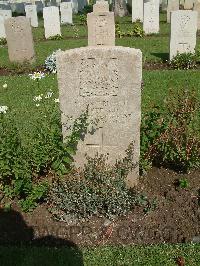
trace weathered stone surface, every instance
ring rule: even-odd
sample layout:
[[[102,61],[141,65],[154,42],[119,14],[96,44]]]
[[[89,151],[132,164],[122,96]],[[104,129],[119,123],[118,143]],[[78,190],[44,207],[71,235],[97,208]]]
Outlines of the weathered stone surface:
[[[140,20],[142,23],[143,21],[143,0],[132,0],[132,22],[137,22],[135,21]]]
[[[8,52],[10,61],[13,62],[23,63],[25,61],[32,63],[34,60],[34,54],[35,56],[34,50],[33,39],[31,27],[30,22],[26,17],[20,16],[15,18],[10,18],[6,20],[5,21],[5,26],[6,36],[8,47]]]
[[[37,10],[37,6],[35,5],[26,5],[25,8],[26,17],[29,19],[30,19],[31,26],[34,27],[38,27],[38,21]]]
[[[61,24],[71,24],[73,23],[72,18],[72,2],[63,2],[60,4],[61,20]]]
[[[161,5],[162,11],[167,11],[168,1],[166,0],[162,0],[162,4]]]
[[[167,23],[170,23],[170,19],[171,13],[172,11],[176,11],[179,10],[179,0],[168,0],[167,15]]]
[[[124,0],[115,0],[114,3],[114,12],[115,16],[123,17],[128,14],[128,11],[126,5],[126,1]]]
[[[170,49],[170,60],[179,53],[194,53],[195,51],[196,42],[197,24],[197,13],[196,11],[186,10],[178,10],[180,11],[175,11],[171,12],[171,28]]]
[[[5,20],[12,17],[12,13],[11,10],[0,10],[0,38],[6,38],[5,28],[4,24]]]
[[[94,7],[95,12],[90,13],[87,15],[88,35],[88,46],[100,46],[98,45],[114,46],[115,44],[115,29],[114,14],[113,12],[105,11],[107,8],[107,3],[104,1],[97,1],[97,3]]]
[[[78,1],[76,0],[72,0],[72,9],[74,14],[77,14],[79,9],[78,6]]]
[[[79,142],[75,162],[78,167],[83,167],[85,160],[85,153],[92,158],[96,153],[108,155],[109,163],[114,164],[116,160],[124,157],[125,151],[132,141],[134,144],[134,162],[137,166],[129,177],[127,183],[131,186],[136,180],[139,173],[138,168],[140,149],[140,132],[141,110],[141,90],[142,68],[142,54],[140,50],[122,47],[88,47],[70,50],[58,53],[57,62],[60,105],[62,115],[62,129],[64,138],[70,134],[69,128],[75,119],[79,117],[88,107],[88,112],[90,125],[87,133],[84,139]],[[96,120],[97,124],[93,124]]]
[[[109,12],[109,5],[107,1],[101,0],[96,1],[96,4],[93,5],[93,11],[94,13],[105,12]]]
[[[185,0],[184,5],[184,9],[187,10],[188,9],[192,9],[194,4],[194,1],[196,0]]]
[[[52,7],[45,7],[43,10],[44,25],[45,31],[45,37],[46,39],[50,37],[56,36],[57,35],[61,35],[60,23],[59,8],[54,6],[50,6]]]
[[[146,34],[159,33],[159,0],[144,0],[144,16],[143,29]]]
[[[198,30],[200,30],[200,4],[200,0],[198,1],[199,0],[195,0],[197,1],[195,2],[193,10],[196,11],[197,11],[198,14],[197,25]]]

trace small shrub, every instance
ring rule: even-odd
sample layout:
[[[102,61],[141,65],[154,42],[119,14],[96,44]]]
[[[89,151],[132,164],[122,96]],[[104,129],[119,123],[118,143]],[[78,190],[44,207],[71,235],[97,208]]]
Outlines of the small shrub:
[[[49,194],[48,201],[50,206],[50,210],[55,218],[61,220],[65,220],[68,215],[78,218],[87,218],[93,215],[106,216],[111,219],[115,216],[123,215],[130,211],[135,203],[136,197],[135,193],[131,190],[127,189],[125,182],[125,178],[134,166],[131,159],[133,155],[132,147],[131,145],[127,152],[127,156],[121,162],[117,162],[115,166],[110,166],[107,162],[107,158],[101,155],[94,158],[88,158],[88,160],[83,171],[79,175],[69,176],[64,179],[60,179],[55,182]]]
[[[47,39],[49,40],[62,40],[63,39],[62,35],[58,35],[60,34],[53,36],[52,36]]]
[[[180,53],[182,54],[178,54],[170,61],[170,65],[172,68],[180,70],[181,69],[187,70],[189,69],[196,68],[197,64],[197,58],[196,54],[188,53]]]
[[[55,51],[49,56],[46,58],[44,66],[45,66],[45,69],[52,73],[56,73],[57,72],[56,65],[56,56],[57,52],[61,51],[60,49],[56,51]]]
[[[164,165],[178,170],[187,172],[191,170],[200,167],[200,128],[199,121],[200,117],[199,106],[199,100],[195,90],[180,90],[178,91],[170,91],[170,95],[163,104],[163,109],[157,106],[153,108],[151,112],[147,113],[143,116],[141,130],[141,170],[146,171],[145,167],[149,168],[153,162],[159,165]]]
[[[71,128],[71,133],[64,144],[62,135],[59,109],[57,106],[57,102],[52,99],[53,92],[51,92],[34,97],[32,104],[35,106],[34,111],[34,116],[29,122],[19,126],[14,119],[16,115],[11,109],[4,106],[1,107],[0,118],[0,186],[3,193],[6,197],[12,198],[17,197],[22,208],[25,211],[31,210],[36,207],[38,202],[44,198],[48,189],[47,177],[49,173],[57,175],[64,175],[70,170],[73,159],[72,157],[76,151],[77,144],[87,128],[87,111],[76,120]],[[36,73],[31,75],[31,79],[39,77]]]
[[[7,43],[7,42],[6,38],[0,38],[0,45],[6,45]]]
[[[144,32],[141,26],[138,22],[134,23],[133,24],[133,28],[130,30],[126,31],[122,31],[119,24],[117,22],[116,26],[115,31],[116,29],[116,35],[120,38],[127,36],[128,37],[142,37],[144,36]]]
[[[80,23],[83,25],[87,25],[87,16],[84,14],[83,14],[79,16]]]

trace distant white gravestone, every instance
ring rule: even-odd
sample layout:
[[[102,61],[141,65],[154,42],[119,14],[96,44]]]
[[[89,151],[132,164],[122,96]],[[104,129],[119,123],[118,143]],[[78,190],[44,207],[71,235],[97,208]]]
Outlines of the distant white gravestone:
[[[38,21],[37,10],[37,6],[35,5],[26,5],[25,8],[26,17],[29,19],[30,19],[31,25],[33,27],[38,27]]]
[[[100,0],[102,1],[97,1],[95,5],[93,7],[93,12],[88,14],[87,16],[88,34],[88,46],[99,46],[103,45],[114,46],[115,44],[115,27],[114,14],[113,12],[109,12],[109,7],[108,2],[104,1]]]
[[[170,49],[170,60],[179,53],[194,53],[195,51],[196,42],[197,24],[197,13],[196,11],[184,10],[178,10],[180,11],[175,11],[171,12],[171,28]]]
[[[134,157],[133,161],[135,168],[127,180],[127,184],[131,186],[136,182],[139,172],[140,136],[141,110],[141,91],[142,69],[142,55],[141,51],[136,49],[123,47],[87,47],[70,50],[58,53],[57,58],[57,65],[60,105],[62,116],[61,116],[63,136],[64,138],[70,134],[69,125],[69,121],[73,122],[77,118],[88,109],[88,122],[97,121],[96,125],[90,125],[84,139],[79,142],[75,160],[76,166],[83,167],[86,161],[85,154],[93,158],[97,153],[100,154],[108,155],[108,161],[111,165],[125,156],[125,151],[128,147],[130,143],[134,143]]]
[[[143,21],[143,0],[132,0],[132,22],[137,22],[135,21],[140,20],[142,23]]]
[[[30,22],[25,16],[18,16],[20,17],[10,18],[5,20],[5,25],[6,37],[8,46],[8,50],[9,58],[11,62],[22,63],[27,62],[31,63],[35,60],[35,56],[33,40],[32,31],[31,27]]]
[[[168,0],[167,15],[167,23],[170,23],[171,13],[172,11],[176,11],[179,10],[179,0]]]
[[[197,0],[194,5],[193,11],[194,10],[195,12],[196,10],[198,14],[197,25],[198,30],[200,30],[200,0]]]
[[[144,14],[143,25],[143,29],[146,34],[159,33],[159,0],[144,0]]]
[[[185,0],[184,4],[184,8],[185,10],[190,9],[192,9],[194,4],[195,0]]]
[[[61,24],[71,24],[73,23],[72,18],[72,2],[64,2],[60,3],[61,21]]]
[[[6,38],[5,28],[4,24],[6,19],[11,18],[12,16],[12,11],[10,10],[0,10],[0,38]]]
[[[45,7],[43,10],[44,25],[45,31],[45,37],[46,39],[57,35],[61,35],[60,23],[59,8],[54,6],[50,6],[52,7]]]

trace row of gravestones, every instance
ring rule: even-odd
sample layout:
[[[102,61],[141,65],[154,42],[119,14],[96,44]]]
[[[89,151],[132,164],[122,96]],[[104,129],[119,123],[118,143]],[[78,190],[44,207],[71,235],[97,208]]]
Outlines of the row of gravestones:
[[[160,1],[158,0],[132,0],[132,22],[137,22],[135,21],[139,20],[144,23],[143,24],[143,29],[146,34],[158,33],[159,31],[159,11]],[[186,8],[184,9],[190,9],[190,8],[197,12],[198,16],[197,17],[197,26],[199,30],[200,28],[200,0],[192,0],[190,1],[191,5],[189,5],[189,1],[186,0],[185,2]],[[173,11],[178,11],[179,9],[179,0],[168,0],[168,2],[166,6],[167,14],[167,23],[170,23],[171,13]]]
[[[49,7],[45,7],[43,10],[44,25],[45,33],[45,38],[49,38],[57,35],[61,35],[60,22],[60,14],[61,12],[61,24],[71,24],[73,23],[72,18],[72,3],[70,2],[64,2],[60,4],[60,13],[59,12],[59,8],[54,6]],[[38,27],[38,18],[36,10],[36,5],[27,5],[25,6],[26,14],[26,18],[28,18],[32,27]],[[12,17],[12,13],[11,10],[0,10],[0,38],[6,38],[6,34],[4,24],[7,19]]]
[[[115,32],[114,13],[109,12],[108,3],[103,1],[98,1],[94,6],[92,13],[88,14],[88,47],[74,49],[57,53],[57,63],[58,81],[63,138],[65,138],[71,131],[66,129],[71,128],[73,121],[88,109],[88,115],[89,127],[84,139],[79,142],[77,152],[75,158],[75,162],[78,167],[82,167],[86,161],[85,154],[92,157],[96,154],[104,154],[108,156],[108,162],[112,164],[117,160],[123,158],[130,143],[133,143],[133,155],[132,162],[134,166],[131,173],[127,176],[127,185],[132,186],[136,183],[139,172],[140,138],[141,108],[142,55],[141,51],[137,49],[124,47],[115,47]],[[26,17],[18,17],[5,20],[5,27],[8,45],[9,56],[11,61],[23,62],[25,60],[30,62],[34,60],[34,50],[30,22]],[[173,11],[171,17],[171,22],[174,28],[172,36],[174,41],[174,49],[179,49],[179,46],[184,47],[183,42],[187,45],[192,45],[197,33],[193,34],[197,18],[194,11]],[[98,123],[93,124],[94,121],[98,121]]]

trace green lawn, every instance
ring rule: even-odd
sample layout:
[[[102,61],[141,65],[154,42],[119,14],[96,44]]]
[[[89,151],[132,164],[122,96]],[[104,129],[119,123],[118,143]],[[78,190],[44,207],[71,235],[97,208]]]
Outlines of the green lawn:
[[[176,258],[180,257],[184,257],[187,266],[198,266],[200,259],[200,245],[162,245],[158,246],[138,246],[116,247],[101,247],[89,249],[48,248],[42,247],[37,248],[13,247],[4,247],[0,248],[0,261],[2,266],[34,266],[38,265],[49,266],[100,266],[161,266],[176,266]]]

